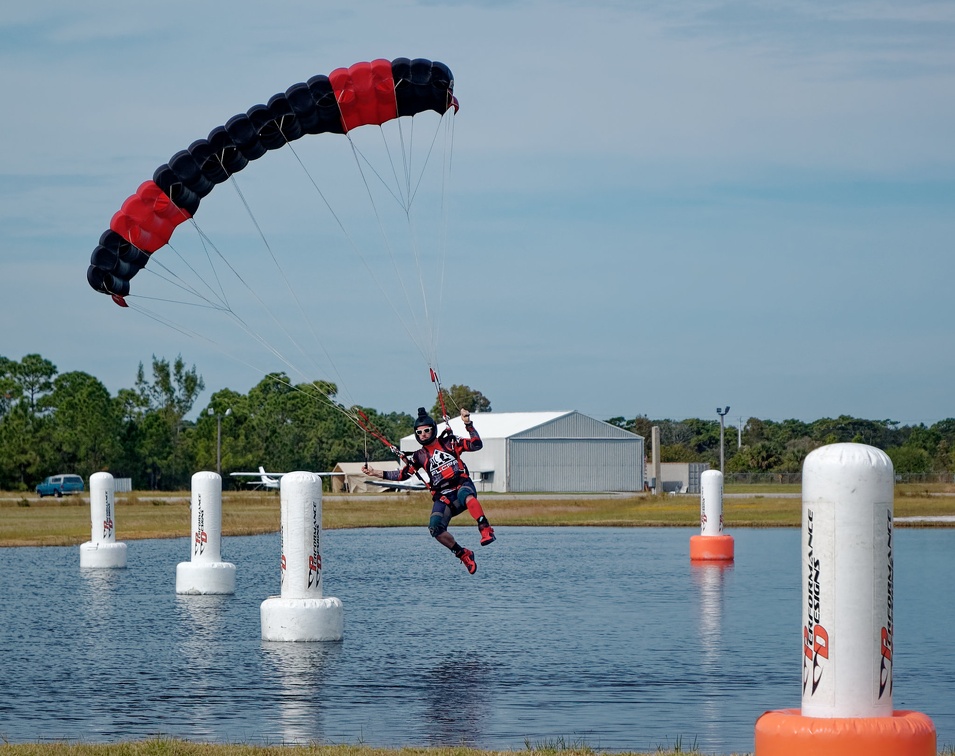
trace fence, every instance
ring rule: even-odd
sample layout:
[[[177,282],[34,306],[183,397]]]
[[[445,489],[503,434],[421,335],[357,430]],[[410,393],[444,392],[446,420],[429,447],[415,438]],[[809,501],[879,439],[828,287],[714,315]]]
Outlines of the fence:
[[[733,473],[725,474],[724,484],[754,485],[755,484],[801,484],[801,473],[770,473]]]
[[[749,485],[764,484],[801,484],[801,473],[730,473],[725,476],[725,484]],[[955,483],[955,474],[948,472],[935,472],[927,473],[896,474],[896,483]]]

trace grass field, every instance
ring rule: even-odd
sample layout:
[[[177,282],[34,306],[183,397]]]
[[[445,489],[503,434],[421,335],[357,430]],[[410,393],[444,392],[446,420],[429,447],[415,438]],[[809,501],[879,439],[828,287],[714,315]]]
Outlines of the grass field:
[[[632,527],[699,526],[699,497],[694,495],[655,496],[642,493],[595,495],[549,494],[481,494],[484,507],[494,526],[607,526]],[[76,545],[90,540],[89,496],[38,499],[34,494],[0,493],[0,546]],[[422,493],[383,495],[326,494],[323,499],[323,527],[330,528],[426,526],[430,508],[430,497]],[[116,495],[116,530],[118,540],[187,536],[190,528],[189,492],[163,493],[135,492]],[[726,490],[723,505],[725,529],[744,527],[799,527],[801,519],[800,487],[781,485]],[[280,523],[278,492],[228,492],[223,493],[223,535],[250,535],[278,531]],[[895,517],[955,516],[955,484],[909,484],[896,487]],[[455,526],[474,526],[468,517],[457,518]],[[955,527],[955,522],[940,525]]]

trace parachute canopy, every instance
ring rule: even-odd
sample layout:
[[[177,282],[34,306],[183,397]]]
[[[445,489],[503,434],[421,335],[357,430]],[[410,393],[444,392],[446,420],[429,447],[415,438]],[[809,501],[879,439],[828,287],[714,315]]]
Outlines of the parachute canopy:
[[[398,58],[392,61],[380,59],[334,70],[329,75],[317,75],[271,97],[266,104],[258,104],[233,117],[170,158],[121,205],[92,253],[86,279],[94,290],[111,296],[118,305],[127,306],[123,298],[130,292],[130,280],[146,265],[152,253],[167,244],[177,226],[195,215],[202,199],[216,186],[255,160],[305,135],[325,133],[344,134],[363,125],[380,125],[392,119],[432,111],[442,114],[459,106],[453,94],[453,77],[447,65],[424,59]]]

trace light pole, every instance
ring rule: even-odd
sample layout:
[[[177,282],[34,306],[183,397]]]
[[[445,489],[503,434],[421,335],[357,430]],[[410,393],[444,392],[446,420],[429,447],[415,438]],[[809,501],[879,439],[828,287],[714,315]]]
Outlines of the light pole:
[[[724,409],[717,407],[716,411],[720,418],[720,471],[722,475],[724,472],[724,434],[725,426],[724,419],[726,415],[730,410],[730,406],[726,406]]]
[[[221,477],[221,425],[222,417],[226,416],[230,416],[232,412],[231,408],[228,408],[223,415],[216,414],[213,408],[209,408],[207,414],[210,416],[215,416],[217,421],[217,453],[216,457],[217,461],[217,466],[216,471]]]

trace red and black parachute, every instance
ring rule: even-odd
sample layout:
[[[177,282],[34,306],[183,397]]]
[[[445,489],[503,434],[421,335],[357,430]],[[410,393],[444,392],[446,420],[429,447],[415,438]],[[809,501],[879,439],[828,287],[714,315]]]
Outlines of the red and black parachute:
[[[87,278],[92,289],[112,296],[116,303],[125,306],[124,296],[130,292],[130,280],[145,266],[151,254],[166,244],[177,226],[195,215],[202,198],[252,161],[305,135],[325,133],[343,134],[362,125],[380,125],[397,117],[410,116],[430,110],[442,114],[459,105],[453,94],[453,77],[447,65],[424,59],[398,58],[393,61],[380,59],[334,70],[328,75],[317,75],[269,98],[267,105],[258,104],[232,118],[169,159],[125,201],[91,255]]]

